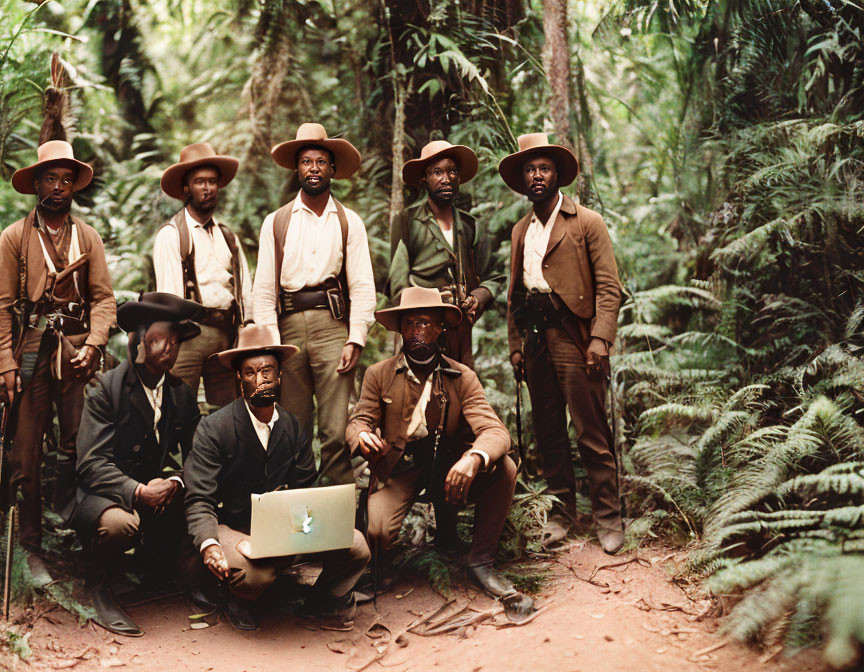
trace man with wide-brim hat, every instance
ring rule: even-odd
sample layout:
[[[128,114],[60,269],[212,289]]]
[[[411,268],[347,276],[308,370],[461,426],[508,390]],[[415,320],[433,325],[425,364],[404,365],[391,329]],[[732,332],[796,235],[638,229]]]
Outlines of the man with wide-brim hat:
[[[502,159],[498,172],[511,189],[528,197],[533,209],[512,228],[510,288],[508,294],[508,333],[511,358],[518,384],[524,376],[531,396],[534,431],[549,491],[563,501],[563,507],[551,517],[547,544],[564,537],[575,512],[576,485],[567,426],[567,410],[576,431],[578,449],[586,470],[598,538],[605,552],[616,553],[624,543],[614,446],[606,415],[606,395],[609,373],[609,351],[614,343],[622,292],[610,236],[601,216],[561,193],[558,188],[571,184],[578,174],[578,159],[565,147],[550,144],[545,133],[535,133],[518,137],[519,151]]]
[[[135,570],[143,572],[142,583],[156,590],[175,577],[186,537],[185,517],[182,505],[184,492],[183,457],[189,452],[200,415],[195,393],[170,372],[182,343],[197,336],[200,328],[192,321],[201,312],[201,305],[166,293],[144,293],[139,301],[126,302],[118,309],[117,324],[129,334],[129,357],[114,369],[99,376],[88,391],[78,434],[77,495],[67,515],[71,527],[76,530],[84,550],[83,563],[99,625],[119,634],[133,636],[143,634],[135,622],[116,604],[110,588],[112,581],[127,572],[125,551],[134,547]]]
[[[251,495],[277,490],[312,487],[317,475],[310,435],[303,430],[295,416],[278,405],[282,375],[280,369],[287,359],[298,356],[298,348],[288,344],[283,345],[268,327],[252,325],[240,330],[237,347],[220,353],[217,360],[234,374],[241,388],[241,398],[203,420],[196,433],[193,449],[186,461],[186,515],[195,550],[200,554],[199,567],[210,569],[198,580],[193,602],[208,611],[213,603],[225,611],[231,623],[239,629],[255,629],[257,625],[251,611],[252,604],[294,560],[290,557],[251,560],[243,554],[244,540],[248,545],[251,519]],[[355,530],[353,545],[349,548],[319,554],[324,566],[306,602],[314,613],[350,620],[356,610],[352,589],[368,562],[369,552],[362,535]],[[220,601],[217,580],[225,582],[233,598]]]
[[[437,288],[408,287],[402,292],[399,306],[375,312],[379,324],[403,337],[403,352],[371,366],[365,373],[361,394],[345,433],[351,451],[366,457],[371,472],[368,505],[368,537],[370,546],[384,564],[397,539],[404,518],[420,492],[424,489],[433,502],[440,501],[457,508],[476,503],[473,537],[468,559],[468,575],[489,594],[529,610],[531,601],[517,592],[510,582],[493,568],[493,560],[514,493],[517,469],[508,453],[512,444],[509,433],[488,402],[476,374],[466,366],[442,354],[438,342],[442,330],[455,328],[462,318],[460,309],[443,301]]]
[[[157,291],[170,293],[201,304],[203,308],[197,319],[202,334],[183,343],[172,373],[183,380],[197,393],[202,376],[207,403],[221,407],[238,397],[232,375],[209,357],[234,345],[238,326],[252,320],[252,284],[246,259],[238,236],[224,223],[214,217],[222,189],[232,181],[238,169],[238,159],[217,154],[208,142],[199,142],[183,148],[180,153],[180,161],[166,169],[162,176],[161,186],[164,193],[183,202],[184,206],[159,231],[155,239],[153,255]]]
[[[52,407],[56,405],[60,432],[54,489],[54,509],[60,512],[74,495],[75,445],[86,384],[101,364],[102,352],[115,319],[116,305],[102,240],[96,230],[70,214],[74,194],[88,186],[93,176],[92,167],[76,158],[69,142],[56,140],[38,146],[36,163],[14,172],[12,183],[17,192],[35,196],[34,207],[25,217],[2,230],[0,244],[0,397],[13,400],[13,420],[6,435],[13,438],[9,459],[13,494],[20,487],[20,540],[26,550],[37,553],[41,550],[42,529],[40,473],[43,437],[52,420]],[[31,569],[38,582],[48,580],[38,556],[31,556]]]
[[[445,331],[443,345],[447,355],[470,367],[474,367],[471,334],[473,324],[503,288],[506,276],[496,271],[489,238],[483,225],[456,204],[461,186],[471,180],[477,173],[478,161],[473,151],[464,145],[453,145],[445,140],[433,140],[423,147],[419,158],[407,161],[402,170],[403,181],[407,186],[420,189],[425,197],[396,215],[391,222],[391,262],[388,278],[388,291],[392,304],[396,306],[405,287],[415,286],[439,289],[445,301],[459,307],[463,318],[459,326]]]
[[[258,262],[253,293],[255,323],[277,330],[283,343],[294,343],[300,351],[284,363],[281,405],[295,415],[306,432],[313,432],[313,411],[317,406],[317,431],[321,447],[320,483],[326,486],[354,481],[344,439],[349,398],[354,388],[355,368],[366,341],[377,299],[366,231],[361,218],[330,195],[331,179],[347,179],[360,167],[360,154],[346,139],[330,138],[321,123],[303,123],[298,130],[295,139],[276,145],[271,153],[276,163],[290,170],[296,170],[301,190],[296,198],[265,218],[260,233]]]

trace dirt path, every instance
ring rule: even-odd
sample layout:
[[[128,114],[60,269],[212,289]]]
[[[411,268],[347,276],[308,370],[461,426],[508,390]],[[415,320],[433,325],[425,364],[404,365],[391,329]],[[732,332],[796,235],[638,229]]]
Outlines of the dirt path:
[[[503,615],[450,634],[423,637],[413,634],[404,635],[403,646],[391,645],[380,662],[372,662],[367,669],[401,672],[441,669],[456,672],[558,671],[563,672],[671,672],[699,670],[822,672],[815,653],[785,661],[781,656],[763,663],[758,652],[736,644],[725,644],[715,633],[717,621],[696,616],[709,605],[688,599],[681,588],[668,580],[664,549],[640,550],[639,561],[601,568],[633,557],[609,558],[593,543],[577,542],[544,564],[548,576],[537,602],[547,607],[531,624],[509,628]],[[240,633],[224,622],[203,630],[190,630],[187,616],[192,613],[184,601],[176,597],[129,610],[147,634],[140,638],[119,638],[93,626],[78,627],[69,614],[56,608],[36,620],[30,639],[34,655],[29,664],[16,663],[13,669],[32,670],[72,669],[78,672],[113,669],[170,672],[266,672],[288,670],[342,671],[361,668],[378,654],[388,636],[378,627],[377,642],[365,633],[376,621],[396,632],[437,608],[445,601],[420,578],[403,580],[392,592],[378,599],[377,613],[372,605],[363,605],[351,633],[320,629],[290,615],[259,614],[262,627],[256,632]],[[456,587],[451,611],[465,604],[481,612],[496,604],[466,587]]]

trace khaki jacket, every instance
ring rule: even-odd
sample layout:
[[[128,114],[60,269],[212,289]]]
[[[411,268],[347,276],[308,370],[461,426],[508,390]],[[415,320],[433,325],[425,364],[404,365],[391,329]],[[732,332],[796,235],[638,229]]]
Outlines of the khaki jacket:
[[[575,203],[570,197],[564,195],[562,204],[552,230],[543,263],[543,275],[551,288],[577,317],[591,321],[590,335],[614,343],[622,291],[610,236],[602,218],[598,213]],[[522,350],[522,341],[512,314],[512,298],[514,289],[523,290],[523,262],[525,234],[531,219],[530,212],[512,228],[511,275],[508,293],[508,337],[511,354]]]
[[[47,283],[48,273],[38,235],[33,231],[26,251],[21,250],[22,235],[25,225],[33,226],[34,210],[27,217],[12,224],[0,233],[0,373],[18,368],[19,364],[14,361],[12,346],[12,315],[8,309],[18,297],[20,261],[23,255],[27,260],[27,294],[29,299],[35,302],[42,298]],[[101,347],[107,343],[110,329],[116,318],[116,304],[102,240],[94,228],[73,217],[78,233],[81,253],[89,253],[86,299],[90,308],[90,332],[84,337],[69,338],[75,346],[86,344]]]
[[[410,380],[405,366],[398,366],[399,355],[375,364],[366,371],[359,400],[354,409],[346,429],[346,439],[352,454],[357,451],[361,432],[373,432],[378,428],[389,449],[375,466],[375,474],[380,482],[385,482],[401,457],[407,441],[407,428],[422,391],[422,386]],[[443,439],[461,439],[464,435],[474,442],[472,447],[484,451],[490,458],[490,467],[508,453],[512,442],[509,433],[487,400],[476,374],[466,366],[444,356],[446,368],[442,369],[442,380],[449,401]],[[433,390],[433,395],[440,396],[441,390]],[[428,432],[433,433],[435,428],[430,427]]]

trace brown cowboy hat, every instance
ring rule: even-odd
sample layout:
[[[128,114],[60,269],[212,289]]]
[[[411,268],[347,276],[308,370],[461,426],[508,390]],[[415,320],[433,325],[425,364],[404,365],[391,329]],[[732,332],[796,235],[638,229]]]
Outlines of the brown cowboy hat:
[[[37,149],[37,162],[27,167],[20,169],[13,174],[11,181],[13,188],[21,194],[35,194],[34,181],[38,169],[48,163],[57,162],[75,167],[78,172],[77,178],[73,186],[73,191],[77,192],[83,189],[91,182],[93,175],[93,170],[91,166],[74,158],[73,148],[68,142],[61,140],[53,140],[40,145]]]
[[[272,328],[261,325],[250,324],[239,329],[237,347],[214,354],[221,364],[227,368],[236,369],[235,363],[240,359],[257,354],[273,354],[281,361],[298,352],[299,348],[293,345],[282,345],[274,334]]]
[[[142,293],[138,301],[129,301],[121,305],[117,311],[117,325],[126,332],[135,332],[142,327],[148,327],[155,322],[172,322],[178,325],[178,335],[181,342],[191,339],[200,334],[200,327],[191,321],[199,316],[203,308],[201,304],[178,297],[172,294],[159,292]]]
[[[456,327],[462,319],[462,314],[459,308],[451,304],[444,303],[438,290],[434,288],[408,287],[402,291],[399,306],[375,311],[375,319],[388,330],[399,333],[402,314],[409,311],[434,309],[441,310],[447,327]]]
[[[555,162],[558,175],[558,186],[562,187],[571,184],[578,174],[579,168],[577,159],[572,152],[563,146],[550,144],[546,133],[533,133],[519,136],[517,140],[520,150],[507,156],[499,163],[498,170],[505,183],[513,190],[521,194],[527,194],[527,189],[524,182],[523,167],[528,158],[540,154],[550,156]]]
[[[232,157],[217,154],[210,144],[206,142],[201,142],[184,147],[180,153],[180,162],[171,166],[164,171],[161,180],[161,188],[167,195],[180,200],[186,199],[183,189],[183,181],[186,174],[191,170],[198,167],[210,165],[214,166],[219,170],[220,176],[218,183],[220,188],[225,186],[232,181],[238,171],[239,161]]]
[[[336,169],[333,175],[333,179],[345,179],[351,176],[360,167],[361,157],[359,152],[349,141],[338,138],[329,139],[323,125],[316,123],[304,123],[298,128],[295,140],[283,142],[274,146],[271,151],[271,155],[274,161],[281,166],[291,170],[297,170],[297,154],[303,148],[309,146],[321,146],[333,153]]]
[[[435,140],[422,147],[420,159],[412,159],[405,163],[402,169],[402,177],[404,184],[412,186],[420,186],[421,179],[424,175],[425,167],[430,163],[436,160],[447,157],[454,158],[460,169],[459,183],[463,184],[469,181],[476,175],[478,167],[478,160],[474,152],[465,145],[453,145],[445,140]]]

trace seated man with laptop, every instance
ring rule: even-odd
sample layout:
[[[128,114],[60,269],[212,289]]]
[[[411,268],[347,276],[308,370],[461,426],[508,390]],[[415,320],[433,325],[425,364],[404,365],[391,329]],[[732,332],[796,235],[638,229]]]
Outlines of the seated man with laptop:
[[[294,345],[281,345],[267,327],[252,325],[240,330],[238,347],[216,354],[222,364],[234,369],[241,385],[242,397],[201,421],[185,464],[187,492],[185,500],[188,529],[205,567],[228,586],[231,596],[223,606],[231,622],[237,629],[254,629],[258,626],[249,611],[250,603],[265,591],[282,571],[290,567],[294,555],[319,552],[324,565],[307,602],[312,614],[350,621],[356,610],[352,588],[369,561],[369,551],[363,536],[354,529],[354,484],[313,489],[317,474],[310,440],[294,416],[275,404],[280,395],[280,361],[298,351]],[[214,583],[195,594],[200,607],[218,604]]]

